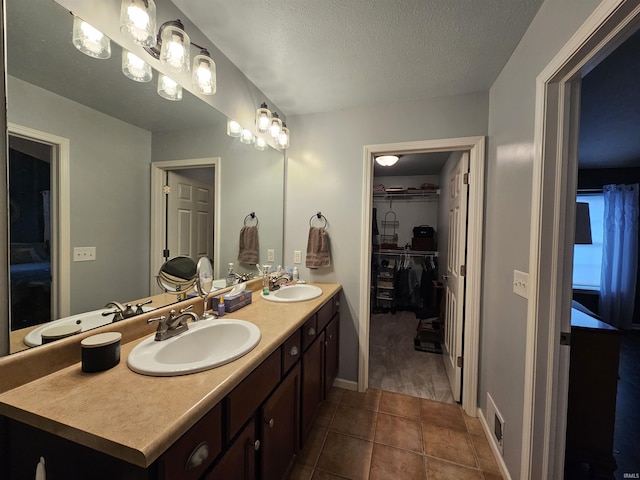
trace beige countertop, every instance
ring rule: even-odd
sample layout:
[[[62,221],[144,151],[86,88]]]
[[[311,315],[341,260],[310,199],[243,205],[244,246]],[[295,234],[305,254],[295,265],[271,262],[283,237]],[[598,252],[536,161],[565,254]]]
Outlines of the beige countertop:
[[[0,414],[143,467],[149,466],[171,445],[227,394],[328,300],[342,288],[339,284],[315,284],[323,290],[323,296],[310,301],[295,303],[277,303],[263,300],[258,292],[253,292],[252,304],[223,317],[250,321],[260,328],[262,336],[258,345],[245,356],[229,364],[200,373],[174,377],[153,377],[136,374],[127,368],[126,359],[133,347],[145,337],[140,337],[122,345],[120,363],[108,371],[89,374],[81,372],[81,363],[76,363],[0,394]],[[0,376],[4,373],[0,363]],[[71,339],[64,339],[70,345]]]

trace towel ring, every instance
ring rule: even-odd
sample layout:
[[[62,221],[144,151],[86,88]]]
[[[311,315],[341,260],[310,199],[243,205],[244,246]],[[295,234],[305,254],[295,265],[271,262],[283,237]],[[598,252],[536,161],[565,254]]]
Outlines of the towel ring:
[[[256,223],[256,228],[259,224],[259,221],[255,213],[256,212],[251,212],[251,213],[247,215],[244,219],[244,226],[247,226],[247,220],[250,219],[255,219]]]
[[[325,216],[320,213],[322,212],[316,212],[318,213],[312,216],[311,217],[309,221],[309,225],[312,226],[312,223],[315,217],[316,218],[324,221],[324,225],[322,225],[322,228],[325,228],[327,226],[328,222]]]

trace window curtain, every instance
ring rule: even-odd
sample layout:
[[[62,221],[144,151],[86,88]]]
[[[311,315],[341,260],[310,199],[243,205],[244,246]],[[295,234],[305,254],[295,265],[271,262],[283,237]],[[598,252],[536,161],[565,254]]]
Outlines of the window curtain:
[[[636,285],[638,254],[638,184],[631,185],[607,185],[603,187],[604,197],[604,229],[599,312],[602,318],[608,323],[622,329],[630,329],[632,324],[636,289]]]

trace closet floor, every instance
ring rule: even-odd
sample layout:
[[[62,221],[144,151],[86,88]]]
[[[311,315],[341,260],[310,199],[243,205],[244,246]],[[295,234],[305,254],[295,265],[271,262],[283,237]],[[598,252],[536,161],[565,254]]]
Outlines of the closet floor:
[[[370,324],[369,377],[369,387],[447,403],[455,404],[444,365],[443,355],[414,350],[414,339],[418,322],[414,312],[398,311],[396,313],[372,314]]]

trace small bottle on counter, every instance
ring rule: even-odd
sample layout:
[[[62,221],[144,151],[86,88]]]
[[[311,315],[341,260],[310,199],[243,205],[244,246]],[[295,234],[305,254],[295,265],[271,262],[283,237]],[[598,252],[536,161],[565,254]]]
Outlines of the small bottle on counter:
[[[228,287],[234,285],[236,279],[235,275],[233,271],[233,263],[229,263],[228,266],[228,273],[225,279],[225,285]]]
[[[269,275],[270,265],[263,265],[263,292],[262,290],[263,295],[269,295],[270,290],[269,285]]]
[[[220,295],[217,310],[218,317],[222,317],[223,316],[225,312],[224,295]]]
[[[293,268],[292,279],[293,283],[296,284],[299,282],[299,273],[298,268],[294,266]]]

